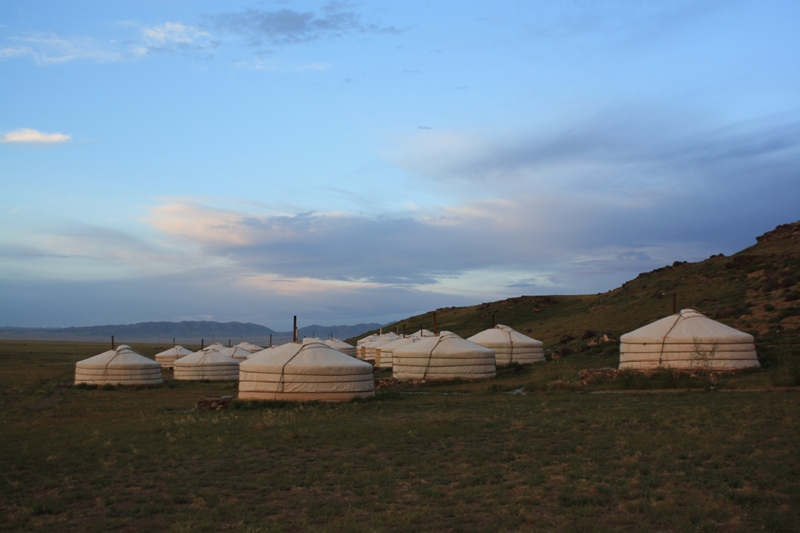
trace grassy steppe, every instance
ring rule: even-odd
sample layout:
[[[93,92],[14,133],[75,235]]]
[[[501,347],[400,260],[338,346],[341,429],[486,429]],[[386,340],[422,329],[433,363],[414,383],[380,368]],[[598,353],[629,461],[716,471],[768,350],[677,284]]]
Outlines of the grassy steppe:
[[[73,362],[107,349],[107,345],[2,342],[0,348],[0,529],[12,531],[547,531],[799,531],[800,520],[800,395],[796,392],[678,392],[667,394],[595,394],[567,392],[504,393],[522,384],[532,390],[557,382],[584,358],[614,359],[612,355],[578,355],[529,367],[502,370],[497,379],[478,383],[462,382],[381,390],[375,400],[337,405],[273,405],[212,412],[192,410],[200,395],[236,394],[232,384],[170,382],[157,388],[72,388]],[[137,351],[151,357],[164,347],[136,345]]]

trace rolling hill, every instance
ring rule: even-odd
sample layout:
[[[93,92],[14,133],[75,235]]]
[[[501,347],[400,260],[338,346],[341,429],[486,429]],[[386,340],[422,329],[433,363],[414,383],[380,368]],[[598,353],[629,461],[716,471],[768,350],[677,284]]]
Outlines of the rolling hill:
[[[604,335],[611,341],[616,341],[620,335],[673,313],[673,300],[678,309],[691,308],[726,324],[754,335],[760,347],[759,356],[764,364],[795,346],[800,338],[800,221],[780,226],[756,239],[756,244],[731,256],[715,255],[696,263],[678,261],[670,265],[642,274],[618,288],[601,294],[574,296],[523,296],[474,306],[442,308],[435,310],[437,330],[449,330],[466,337],[492,326],[492,322],[505,324],[542,341],[551,357],[557,358],[575,353],[617,349],[617,342],[608,342],[604,349],[599,341]],[[412,332],[422,327],[433,329],[434,311],[389,324],[384,329]]]

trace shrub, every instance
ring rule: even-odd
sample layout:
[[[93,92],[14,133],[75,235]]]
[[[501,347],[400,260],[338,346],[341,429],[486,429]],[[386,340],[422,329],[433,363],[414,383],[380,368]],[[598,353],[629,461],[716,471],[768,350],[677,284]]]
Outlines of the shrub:
[[[766,280],[762,288],[763,292],[771,292],[779,288],[779,282],[773,279],[769,279],[767,280]]]
[[[768,368],[773,365],[777,363],[779,359],[773,347],[768,345],[763,345],[758,347],[757,353],[757,357],[762,368]]]
[[[780,311],[780,316],[783,318],[791,316],[800,316],[800,307],[795,306],[791,306],[785,308]]]

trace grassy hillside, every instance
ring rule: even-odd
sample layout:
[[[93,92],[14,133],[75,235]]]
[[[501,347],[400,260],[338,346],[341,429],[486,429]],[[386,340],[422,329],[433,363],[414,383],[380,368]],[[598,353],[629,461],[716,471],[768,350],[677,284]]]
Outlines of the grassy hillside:
[[[595,362],[582,358],[575,361],[580,366],[615,365],[618,361],[618,336],[673,313],[673,297],[678,309],[691,308],[730,326],[751,333],[756,337],[760,359],[765,368],[800,358],[796,348],[800,337],[800,222],[780,226],[758,238],[756,244],[731,256],[717,255],[696,263],[680,262],[642,274],[618,288],[602,294],[575,296],[525,296],[473,306],[436,309],[437,330],[449,330],[466,337],[490,327],[492,322],[505,324],[542,341],[552,358],[580,355],[600,357]],[[415,331],[421,327],[433,329],[433,311],[403,320],[384,329]],[[601,343],[602,335],[607,335],[611,342]]]

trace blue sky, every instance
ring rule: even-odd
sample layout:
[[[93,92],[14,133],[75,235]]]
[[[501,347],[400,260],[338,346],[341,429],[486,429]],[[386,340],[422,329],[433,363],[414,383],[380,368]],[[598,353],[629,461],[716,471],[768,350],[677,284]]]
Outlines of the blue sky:
[[[227,2],[141,1],[6,1],[0,5],[0,326],[72,326],[162,320],[250,321],[287,331],[295,314],[302,325],[387,321],[443,306],[472,304],[526,294],[579,294],[606,291],[643,272],[680,260],[694,261],[750,246],[757,235],[800,217],[800,3],[792,1],[581,1]]]

